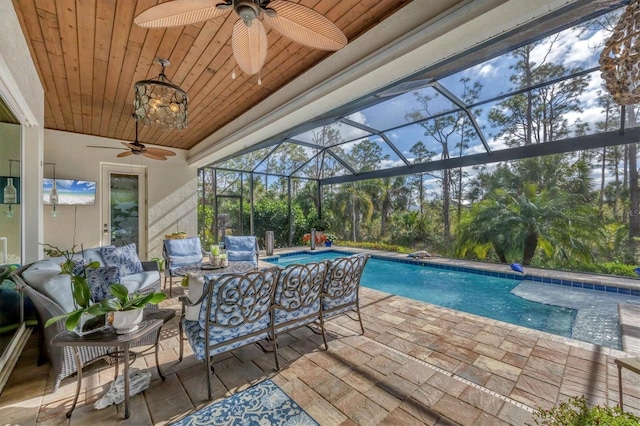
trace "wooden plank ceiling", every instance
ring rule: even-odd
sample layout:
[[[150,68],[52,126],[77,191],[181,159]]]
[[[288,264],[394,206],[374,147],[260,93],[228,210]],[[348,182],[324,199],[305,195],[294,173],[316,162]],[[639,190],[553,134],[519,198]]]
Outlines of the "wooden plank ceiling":
[[[236,66],[236,80],[230,78],[234,65],[231,46],[232,27],[238,17],[233,13],[195,25],[165,29],[143,29],[133,23],[134,16],[163,1],[150,0],[12,0],[45,91],[45,128],[130,141],[134,140],[133,101],[133,87],[136,81],[157,77],[161,67],[153,61],[156,57],[167,58],[172,63],[165,71],[168,78],[189,93],[189,124],[187,129],[162,131],[157,127],[140,127],[139,141],[176,148],[189,149],[217,130],[332,53],[308,48],[293,42],[268,27],[268,58],[261,73],[262,85],[257,84],[258,75],[247,76]],[[338,25],[350,42],[411,1],[408,0],[293,0],[324,15]]]

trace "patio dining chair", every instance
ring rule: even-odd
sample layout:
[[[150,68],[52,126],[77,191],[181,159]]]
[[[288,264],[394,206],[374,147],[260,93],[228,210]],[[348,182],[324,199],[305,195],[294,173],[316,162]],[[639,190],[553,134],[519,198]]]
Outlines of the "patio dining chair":
[[[182,239],[167,239],[163,240],[163,257],[165,261],[164,289],[169,281],[169,297],[172,297],[172,283],[174,278],[183,278],[174,273],[177,268],[196,263],[201,263],[204,255],[210,255],[201,247],[201,242],[199,237],[191,237]]]
[[[211,375],[215,373],[212,363],[212,356],[225,352],[268,338],[274,327],[273,318],[273,299],[280,272],[279,268],[274,267],[261,271],[253,271],[242,274],[234,274],[212,275],[205,278],[206,290],[199,300],[192,303],[185,297],[181,297],[182,307],[182,319],[179,324],[180,340],[180,362],[183,357],[183,331],[196,357],[206,363],[207,375],[208,399],[212,399]],[[184,318],[186,306],[201,303],[198,320],[190,321]],[[274,354],[276,369],[280,369],[277,354],[277,346],[274,339]]]
[[[256,236],[225,236],[225,248],[227,252],[228,261],[243,261],[254,262],[257,270],[258,264],[259,246]]]
[[[277,335],[281,333],[315,323],[319,324],[322,333],[325,349],[328,349],[320,301],[324,281],[329,265],[329,260],[315,263],[289,265],[281,270],[274,297],[274,307],[275,329],[273,334]]]
[[[321,296],[323,320],[350,311],[356,311],[362,334],[365,333],[361,318],[359,303],[359,289],[361,277],[365,266],[370,256],[369,254],[357,254],[347,257],[337,258],[331,261],[324,283],[324,287]]]

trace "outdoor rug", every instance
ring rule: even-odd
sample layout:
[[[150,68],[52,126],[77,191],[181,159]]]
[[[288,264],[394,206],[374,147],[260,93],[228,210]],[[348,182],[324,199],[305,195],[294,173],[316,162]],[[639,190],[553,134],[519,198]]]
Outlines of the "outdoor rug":
[[[320,426],[307,413],[275,384],[270,380],[266,380],[220,401],[216,402],[193,413],[172,425],[251,425],[268,426],[275,425]]]

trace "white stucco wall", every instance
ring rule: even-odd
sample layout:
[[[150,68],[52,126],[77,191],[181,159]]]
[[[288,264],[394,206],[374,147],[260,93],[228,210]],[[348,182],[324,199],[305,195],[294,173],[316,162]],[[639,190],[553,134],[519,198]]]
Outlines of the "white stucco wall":
[[[121,158],[115,157],[120,151],[113,149],[87,148],[87,145],[123,148],[119,140],[77,134],[45,129],[44,161],[56,163],[56,178],[85,180],[97,182],[97,197],[95,206],[57,206],[58,217],[51,217],[52,206],[44,206],[44,236],[42,242],[62,248],[70,248],[73,244],[75,227],[75,244],[93,247],[101,245],[103,220],[102,216],[101,167],[103,163],[141,166],[147,169],[148,230],[147,234],[148,258],[161,257],[162,243],[165,234],[178,229],[192,235],[197,234],[197,216],[196,209],[197,169],[186,165],[186,151],[173,149],[177,155],[164,161],[152,160],[144,157],[132,156]],[[46,165],[44,177],[52,177],[52,167]]]
[[[44,92],[40,82],[11,0],[0,0],[0,95],[22,123],[21,181],[22,187],[22,225],[24,231],[22,237],[22,263],[30,262],[38,259],[42,253],[38,243],[42,239],[41,200],[42,159],[44,131]]]

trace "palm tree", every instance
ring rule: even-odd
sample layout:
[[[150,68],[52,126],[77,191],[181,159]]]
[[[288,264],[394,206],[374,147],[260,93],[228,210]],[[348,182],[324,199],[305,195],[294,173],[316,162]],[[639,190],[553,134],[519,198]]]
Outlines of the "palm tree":
[[[523,186],[521,191],[494,190],[487,198],[473,207],[460,230],[458,253],[464,255],[471,251],[481,255],[488,245],[493,247],[501,262],[508,263],[507,257],[519,254],[524,265],[529,265],[539,248],[545,256],[577,257],[583,260],[592,259],[592,244],[602,237],[603,231],[597,219],[597,212],[591,207],[582,203],[577,197],[554,188],[540,191],[535,184],[528,183]]]

